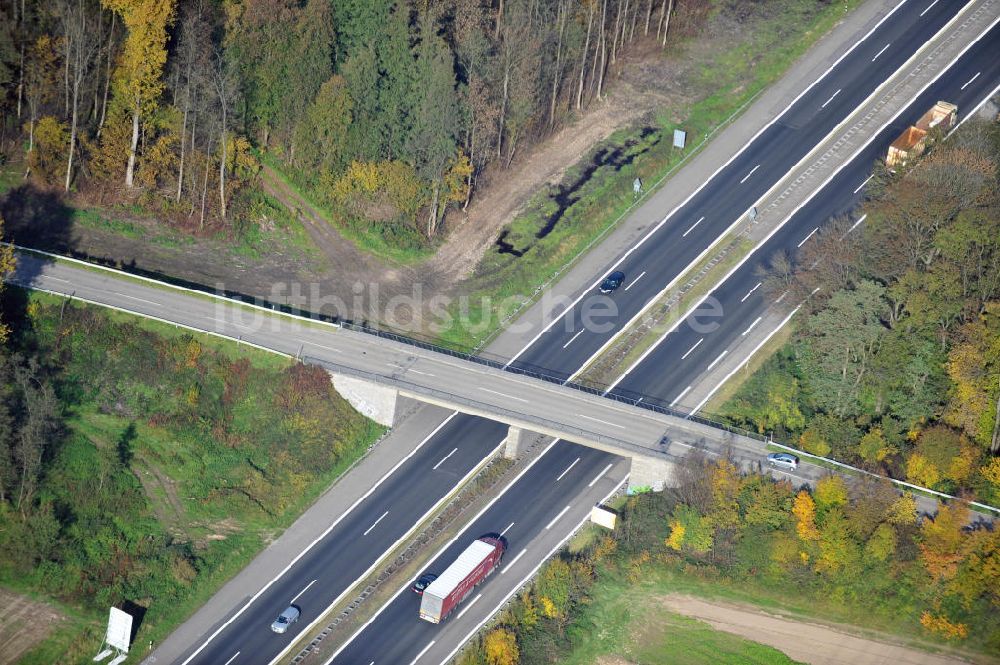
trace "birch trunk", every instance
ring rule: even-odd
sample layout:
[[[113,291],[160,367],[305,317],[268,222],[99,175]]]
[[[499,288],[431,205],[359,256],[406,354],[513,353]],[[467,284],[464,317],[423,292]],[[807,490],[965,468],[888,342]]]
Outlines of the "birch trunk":
[[[132,128],[132,135],[125,182],[127,188],[132,189],[134,182],[134,173],[136,158],[136,153],[139,137],[139,115],[140,111],[138,101],[133,111]]]
[[[663,32],[662,45],[665,49],[666,44],[670,20],[674,3],[674,0],[665,0],[665,14]]]
[[[560,1],[558,8],[558,12],[559,32],[557,44],[557,55],[555,65],[549,112],[549,127],[551,128],[554,123],[554,117],[559,87],[561,80],[561,68],[562,70],[561,58],[563,38],[565,23],[565,8],[564,3]]]
[[[576,110],[581,109],[585,79],[586,65],[586,58],[588,53],[595,7],[595,4],[592,0],[589,5],[587,29],[585,41],[580,60],[580,72],[576,100]]]

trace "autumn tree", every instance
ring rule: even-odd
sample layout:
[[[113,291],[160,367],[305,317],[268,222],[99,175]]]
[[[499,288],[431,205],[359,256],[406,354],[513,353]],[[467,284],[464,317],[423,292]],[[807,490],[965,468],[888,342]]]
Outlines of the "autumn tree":
[[[926,570],[934,580],[948,580],[954,577],[965,554],[965,545],[962,528],[968,521],[969,510],[964,503],[940,504],[937,515],[932,519],[925,519],[921,526],[919,547]]]
[[[0,296],[2,294],[6,280],[14,270],[16,266],[16,259],[14,254],[13,245],[5,243],[4,228],[4,221],[2,216],[0,216]],[[2,345],[7,341],[10,331],[9,327],[0,319],[0,345]]]
[[[966,324],[957,331],[958,340],[948,355],[947,368],[953,387],[945,417],[948,422],[963,429],[978,443],[996,453],[1000,448],[1000,440],[997,433],[999,421],[997,415],[1000,410],[1000,303],[989,303],[977,319]]]
[[[126,188],[133,188],[141,121],[156,108],[157,101],[163,89],[162,75],[167,56],[166,44],[168,37],[167,29],[173,19],[175,0],[102,0],[103,5],[120,14],[127,33],[114,84],[115,96],[123,107],[131,113],[131,138],[125,177]]]
[[[516,636],[508,629],[500,627],[489,630],[484,639],[484,646],[485,658],[488,665],[516,665],[519,661],[520,656]]]

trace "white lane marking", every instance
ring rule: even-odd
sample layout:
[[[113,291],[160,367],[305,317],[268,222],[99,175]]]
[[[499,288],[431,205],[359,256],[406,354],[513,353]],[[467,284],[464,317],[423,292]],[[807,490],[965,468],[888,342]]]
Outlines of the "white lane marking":
[[[750,178],[753,173],[760,167],[760,163],[750,170],[750,172],[740,180],[740,184],[743,184],[746,180]]]
[[[682,237],[686,237],[692,230],[702,222],[705,218],[703,215],[701,218],[700,218],[690,227],[682,234]]]
[[[704,397],[702,401],[691,410],[692,415],[696,414],[727,381],[747,363],[768,341],[788,323],[801,307],[800,304],[790,313],[786,317],[781,323],[754,348],[750,352],[744,360],[732,370]]]
[[[47,280],[65,283],[72,283],[68,280],[56,277],[50,276],[44,276],[44,279]]]
[[[522,549],[522,551],[501,570],[501,574],[506,573],[521,557],[525,555],[527,551],[526,549]]]
[[[867,178],[855,189],[853,191],[854,194],[858,193],[874,176],[874,174],[872,174]]]
[[[337,657],[343,651],[388,608],[399,595],[409,591],[410,585],[417,578],[413,577],[409,582],[404,583],[388,601],[380,607],[368,621],[360,627],[325,661],[323,665],[330,665]],[[489,501],[476,515],[469,519],[468,523],[474,523],[482,517],[506,492],[510,491],[522,477],[558,443],[561,439],[554,439],[541,453],[527,464],[514,479]],[[436,559],[442,556],[447,549],[464,536],[464,532],[459,532],[432,556],[430,560]],[[439,504],[431,508],[424,516],[417,520],[415,524],[422,524],[439,506],[448,496],[447,494]],[[474,468],[458,486],[462,486],[476,472]],[[502,441],[490,456],[497,455],[504,445]],[[368,576],[375,567],[374,564],[359,580]],[[328,610],[336,605],[343,598],[338,598],[329,606]],[[402,541],[397,541],[395,545],[389,548],[390,552]],[[323,617],[319,617],[313,624],[317,624]],[[302,632],[307,632],[312,629],[312,625]]]
[[[290,605],[295,603],[312,585],[316,583],[317,579],[314,579],[295,596],[289,603]]]
[[[626,429],[624,426],[602,420],[581,414],[576,414],[580,417],[597,422],[610,426],[622,429]]]
[[[778,304],[782,302],[787,295],[788,295],[789,291],[786,291],[778,298],[773,303]]]
[[[305,343],[315,347],[330,351],[337,353],[342,353],[343,351],[339,349],[315,343],[316,342],[307,341]]]
[[[395,472],[412,457],[434,436],[457,415],[455,410],[442,422],[409,453],[401,459],[348,508],[329,526],[297,555],[273,578],[269,581],[240,608],[236,613],[221,626],[186,659],[181,665],[187,665],[192,660],[214,639],[240,616],[272,585],[286,573],[308,552],[319,542],[324,538],[359,505],[372,494]],[[363,579],[381,562],[381,557],[330,604],[330,608],[335,605],[357,584],[358,580]],[[418,520],[417,525],[424,521],[425,517]],[[386,551],[394,549],[398,541]],[[309,625],[304,633],[313,627]],[[408,533],[399,539],[407,537]]]
[[[954,132],[970,118],[975,117],[981,108],[1000,91],[1000,83],[995,88],[982,99],[973,109],[963,116],[956,126],[952,128],[946,136],[946,139],[951,136]]]
[[[683,397],[685,395],[693,388],[689,385],[670,403],[669,407],[674,407]]]
[[[418,655],[411,661],[410,665],[414,665],[435,643],[433,639],[424,649],[420,651]]]
[[[551,520],[545,528],[545,530],[550,530],[553,525],[572,507],[568,504],[556,517]]]
[[[920,13],[919,17],[923,17],[927,12],[937,4],[939,0],[934,0],[924,11]]]
[[[383,518],[387,515],[389,511],[387,509],[362,535],[367,536]]]
[[[838,89],[821,107],[821,108],[825,108],[830,102],[832,102],[835,97],[840,93],[842,89]]]
[[[512,396],[496,391],[482,387],[478,388],[483,391],[492,393],[506,398],[511,399],[518,401],[527,403],[528,400]]]
[[[818,226],[812,230],[800,243],[798,243],[797,247],[801,248],[803,244],[809,240],[818,230]]]
[[[711,364],[707,367],[706,372],[711,370],[728,352],[728,349],[722,352]]]
[[[440,662],[448,664],[454,656],[490,619],[502,607],[509,601],[511,597],[521,589],[537,572],[546,561],[552,556],[591,518],[589,512],[576,524],[575,528],[568,532],[529,572],[521,581],[512,588],[507,593],[500,601],[472,630],[459,640],[457,646]],[[621,488],[627,480],[627,476],[616,485],[598,504],[603,504]],[[329,665],[329,661],[323,665]]]
[[[133,296],[128,295],[123,293],[111,292],[111,294],[152,305],[158,307],[162,305],[156,302]]]
[[[579,462],[581,458],[577,457],[556,479],[556,483],[560,480]]]
[[[506,534],[509,530],[509,529],[513,527],[515,523],[511,522],[500,534],[501,537]]]
[[[584,329],[582,329],[576,333],[566,344],[564,344],[562,348],[565,349],[579,336],[584,332]]]
[[[592,487],[612,468],[613,464],[609,463],[588,485],[588,487]]]
[[[873,62],[883,53],[890,47],[891,43],[887,43],[872,59],[871,62]]]
[[[867,213],[859,218],[841,238],[841,240],[844,240],[848,234],[849,234],[862,223],[864,222],[867,217]]]
[[[460,619],[478,600],[482,598],[482,593],[479,593],[473,600],[469,601],[456,617],[456,620]]]
[[[977,72],[971,79],[962,86],[961,86],[960,90],[963,90],[967,87],[978,78],[981,74],[981,72]]]
[[[449,458],[457,451],[457,447],[456,447],[436,464],[431,470],[436,470]]]
[[[742,334],[741,336],[745,336],[762,320],[762,316],[758,316]]]
[[[241,652],[237,651],[228,661],[226,661],[225,665],[229,665],[239,656]]]
[[[417,374],[432,377],[436,376],[434,374],[417,370],[414,369],[410,369],[409,371]]]
[[[636,283],[646,274],[646,271],[644,271],[630,283],[626,286],[624,290],[627,291]]]
[[[681,358],[683,360],[687,358],[704,340],[704,338],[700,338]]]
[[[750,296],[750,295],[758,289],[762,284],[762,282],[758,282],[754,287],[747,292],[745,296],[741,299],[741,303],[746,301]]]

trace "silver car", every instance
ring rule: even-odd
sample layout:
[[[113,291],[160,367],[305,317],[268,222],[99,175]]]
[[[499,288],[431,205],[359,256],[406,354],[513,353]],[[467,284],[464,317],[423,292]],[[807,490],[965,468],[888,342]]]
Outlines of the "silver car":
[[[288,628],[288,626],[296,622],[300,616],[300,610],[294,606],[290,606],[283,611],[271,625],[271,630],[276,633],[280,634],[284,634]]]
[[[767,456],[767,462],[769,466],[781,469],[793,471],[797,469],[799,459],[794,455],[787,453],[772,453]]]

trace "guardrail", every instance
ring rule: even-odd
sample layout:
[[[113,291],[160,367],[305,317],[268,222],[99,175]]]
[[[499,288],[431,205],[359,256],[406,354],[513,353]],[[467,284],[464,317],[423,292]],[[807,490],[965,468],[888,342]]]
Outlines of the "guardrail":
[[[108,266],[102,263],[21,246],[4,242],[19,251],[61,261],[65,261],[172,288],[215,298],[281,315],[323,323],[447,355],[478,364],[554,383],[573,389],[659,413],[684,419],[781,448],[799,455],[872,477],[885,478],[898,487],[915,490],[945,499],[961,501],[976,508],[1000,514],[1000,508],[926,488],[862,469],[828,458],[815,455],[774,441],[755,432],[663,405],[655,398],[621,393],[594,386],[566,381],[563,377],[505,363],[498,359],[459,351],[389,331],[303,309],[269,301],[229,290],[217,290],[198,284],[131,267],[127,270]],[[646,453],[653,450],[637,447]],[[636,444],[621,442],[629,447]]]

